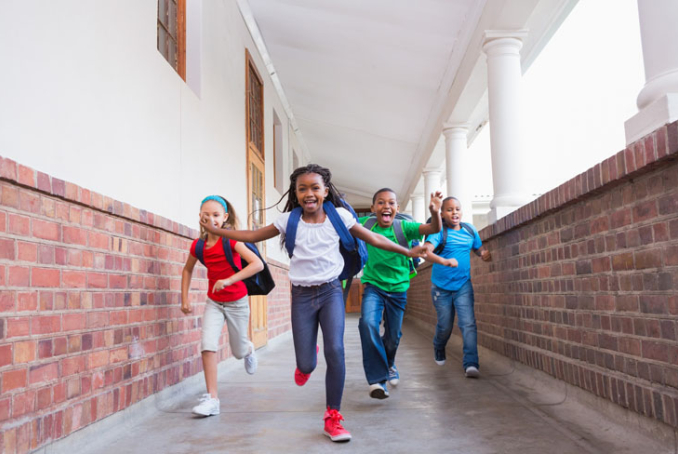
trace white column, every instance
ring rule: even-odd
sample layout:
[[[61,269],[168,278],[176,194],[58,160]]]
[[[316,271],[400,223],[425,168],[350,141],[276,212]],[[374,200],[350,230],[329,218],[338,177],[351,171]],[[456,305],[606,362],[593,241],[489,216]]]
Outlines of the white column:
[[[470,187],[470,181],[472,181],[472,170],[468,164],[468,133],[469,129],[467,124],[445,124],[443,127],[443,134],[445,138],[446,162],[446,173],[447,191],[446,196],[452,196],[458,199],[461,203],[463,212],[466,214],[466,219],[471,223],[473,210],[472,203],[472,191]]]
[[[493,223],[531,200],[526,158],[523,153],[522,137],[525,133],[522,116],[522,97],[521,92],[522,76],[520,54],[523,39],[528,33],[523,30],[517,31],[486,31],[483,48],[487,56],[489,114],[494,197],[490,205],[489,222]]]
[[[415,221],[421,223],[425,222],[426,218],[426,212],[424,206],[424,196],[421,194],[414,194],[411,196],[412,208],[412,215]]]
[[[638,4],[642,47],[646,82],[637,99],[639,113],[625,122],[626,142],[630,144],[662,126],[678,119],[678,2],[674,0],[638,0]]]
[[[431,215],[428,209],[430,202],[431,197],[431,193],[435,192],[440,190],[441,174],[443,173],[439,170],[435,169],[426,169],[423,171],[424,181],[424,194],[425,200],[424,207],[426,219]]]

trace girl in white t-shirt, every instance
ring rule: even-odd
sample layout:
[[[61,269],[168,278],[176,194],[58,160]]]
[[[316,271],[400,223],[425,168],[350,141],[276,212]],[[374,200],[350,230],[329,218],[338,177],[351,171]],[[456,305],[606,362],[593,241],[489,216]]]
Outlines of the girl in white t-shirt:
[[[297,366],[294,377],[296,384],[302,386],[306,383],[317,364],[317,340],[318,326],[323,329],[324,353],[327,365],[326,380],[326,405],[324,433],[334,441],[349,441],[352,435],[340,425],[344,417],[339,413],[344,385],[345,373],[344,346],[343,342],[345,317],[341,282],[337,279],[344,265],[339,246],[339,237],[323,209],[323,202],[327,200],[335,205],[345,225],[352,235],[376,247],[412,257],[423,257],[426,250],[421,246],[408,250],[382,236],[365,229],[341,204],[341,197],[331,181],[331,173],[329,169],[312,164],[294,170],[290,178],[290,188],[284,196],[289,196],[282,215],[272,224],[254,231],[217,229],[210,222],[201,222],[202,226],[211,233],[242,242],[260,242],[283,233],[283,242],[290,213],[295,208],[301,205],[303,212],[297,230],[294,250],[290,262],[289,277],[292,284],[292,328]]]

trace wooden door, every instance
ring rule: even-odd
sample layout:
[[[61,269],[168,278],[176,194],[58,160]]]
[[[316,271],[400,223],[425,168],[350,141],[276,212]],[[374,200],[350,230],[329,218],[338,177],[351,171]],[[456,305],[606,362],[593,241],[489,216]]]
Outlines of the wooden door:
[[[265,213],[263,209],[265,201],[264,129],[263,82],[248,51],[246,51],[246,107],[247,125],[246,129],[247,139],[247,178],[248,200],[248,228],[254,230],[261,228],[265,225]],[[250,306],[251,310],[250,323],[250,336],[256,348],[266,345],[268,337],[267,332],[267,296],[250,296]],[[256,244],[264,259],[266,255],[265,242]]]

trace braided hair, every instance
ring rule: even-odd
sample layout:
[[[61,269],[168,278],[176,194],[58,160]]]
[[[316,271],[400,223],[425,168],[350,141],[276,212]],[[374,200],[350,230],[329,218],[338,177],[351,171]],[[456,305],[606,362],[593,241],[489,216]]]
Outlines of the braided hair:
[[[305,174],[315,173],[321,176],[324,184],[328,189],[328,196],[324,199],[330,202],[336,207],[343,207],[341,201],[342,197],[340,193],[331,181],[331,171],[327,168],[314,164],[308,164],[307,166],[296,168],[290,176],[290,185],[286,193],[281,197],[281,201],[287,195],[287,201],[283,209],[283,212],[288,212],[299,206],[301,206],[296,196],[296,185],[298,177]]]

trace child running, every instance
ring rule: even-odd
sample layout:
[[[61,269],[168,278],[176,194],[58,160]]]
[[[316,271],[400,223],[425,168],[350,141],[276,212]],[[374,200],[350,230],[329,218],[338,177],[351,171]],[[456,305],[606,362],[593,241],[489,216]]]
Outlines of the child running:
[[[202,322],[201,350],[207,393],[202,396],[199,404],[192,409],[193,414],[204,416],[216,415],[220,413],[220,403],[217,390],[217,354],[221,332],[225,321],[228,327],[231,352],[238,359],[244,358],[246,372],[253,375],[257,368],[257,360],[253,344],[248,340],[248,332],[250,311],[246,285],[241,281],[263,270],[264,266],[260,259],[242,243],[234,241],[228,241],[201,228],[200,238],[193,241],[188,258],[182,273],[181,311],[187,314],[192,312],[189,296],[190,282],[195,265],[198,260],[196,251],[199,241],[203,251],[203,260],[207,269],[208,283],[207,301]],[[232,205],[224,197],[213,195],[207,197],[201,202],[200,219],[215,227],[237,229],[237,217]],[[234,264],[242,270],[236,273],[227,261],[224,247],[230,247]],[[249,263],[243,269],[241,257]]]
[[[479,378],[479,361],[477,347],[477,330],[474,312],[474,294],[470,276],[470,251],[472,250],[485,261],[491,261],[491,253],[482,246],[482,242],[476,229],[471,224],[461,223],[462,209],[459,199],[448,197],[443,200],[442,217],[444,224],[443,231],[426,239],[426,245],[429,251],[426,259],[433,263],[431,280],[432,282],[431,295],[437,314],[437,325],[433,342],[435,362],[441,366],[445,364],[446,358],[445,348],[452,332],[456,312],[458,316],[458,326],[461,331],[463,342],[463,367],[467,378]]]
[[[324,433],[333,441],[349,441],[352,435],[340,424],[344,417],[339,413],[345,381],[344,336],[345,315],[341,282],[337,279],[343,269],[344,263],[339,246],[339,236],[324,211],[323,202],[327,201],[336,207],[344,224],[353,236],[363,240],[371,245],[412,257],[423,257],[424,245],[409,250],[369,231],[360,225],[348,210],[342,208],[341,197],[331,181],[331,173],[329,169],[313,164],[294,170],[291,176],[289,189],[283,197],[288,197],[283,214],[274,223],[255,231],[238,231],[218,229],[208,222],[201,223],[209,232],[239,241],[256,242],[266,240],[280,234],[284,237],[291,210],[300,206],[303,210],[296,234],[295,245],[289,268],[289,278],[292,284],[291,320],[297,367],[294,378],[297,385],[304,386],[317,364],[317,337],[319,325],[323,333],[324,353],[327,365],[325,381],[326,391],[326,410],[324,416]]]
[[[364,286],[359,327],[363,357],[363,366],[369,386],[369,396],[379,399],[390,397],[386,381],[395,387],[401,378],[395,364],[395,358],[401,335],[401,330],[407,299],[407,293],[410,283],[410,272],[409,259],[391,252],[377,249],[368,244],[368,260],[365,266],[361,280]],[[392,189],[384,188],[374,193],[371,211],[375,214],[377,222],[371,230],[391,243],[397,243],[394,223],[399,207],[396,194]],[[399,220],[406,241],[420,239],[424,235],[440,232],[441,223],[440,210],[442,195],[439,191],[431,195],[429,208],[431,215],[431,223],[425,224]],[[380,322],[384,319],[384,334],[380,336]],[[367,222],[370,216],[360,218],[361,225]]]

